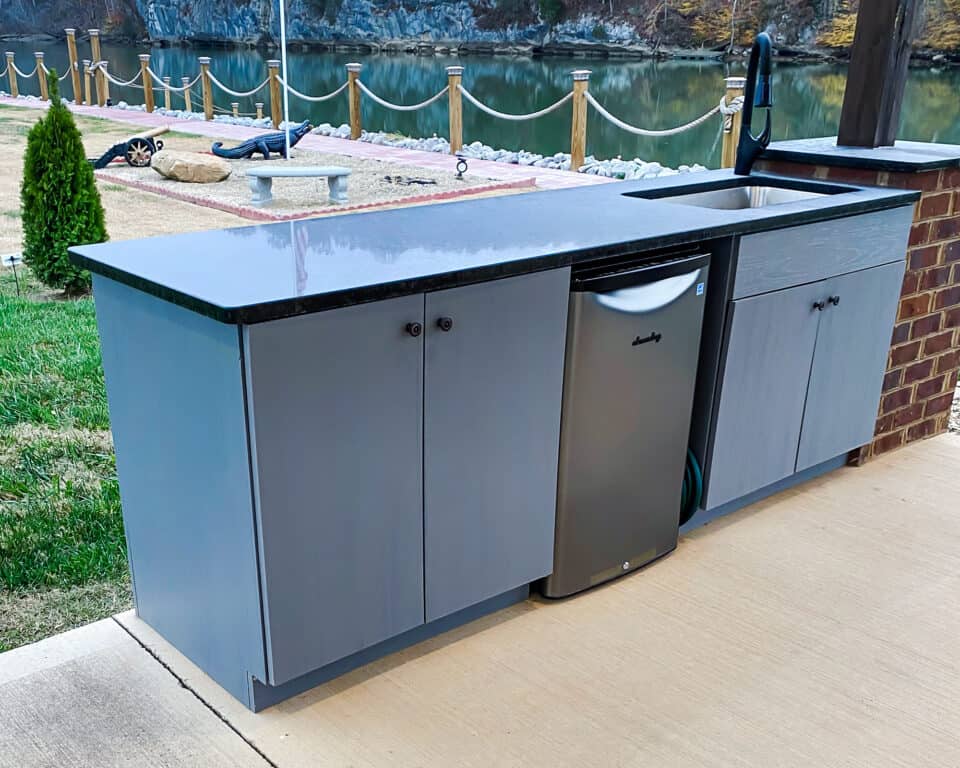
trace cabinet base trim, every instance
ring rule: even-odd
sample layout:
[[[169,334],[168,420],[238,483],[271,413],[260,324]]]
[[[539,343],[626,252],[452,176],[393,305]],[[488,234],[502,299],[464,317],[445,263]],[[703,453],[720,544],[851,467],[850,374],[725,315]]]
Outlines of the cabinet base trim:
[[[843,454],[813,466],[737,499],[732,500],[705,511],[700,511],[680,529],[681,534],[697,528],[715,519],[736,511],[777,493],[793,487],[846,465],[849,452]]]
[[[463,625],[489,614],[525,600],[530,594],[529,585],[524,585],[488,599],[482,602],[418,627],[310,672],[281,685],[273,686],[265,684],[254,678],[251,679],[249,708],[256,713],[260,711],[367,664]]]

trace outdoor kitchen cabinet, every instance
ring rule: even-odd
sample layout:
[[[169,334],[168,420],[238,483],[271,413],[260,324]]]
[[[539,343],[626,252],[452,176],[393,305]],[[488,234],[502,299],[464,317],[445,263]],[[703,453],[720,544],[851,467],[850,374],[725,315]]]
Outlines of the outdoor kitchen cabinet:
[[[261,551],[261,575],[269,682],[278,685],[406,631],[543,577],[552,571],[556,476],[569,269],[556,269],[523,276],[392,299],[246,326],[243,333],[254,491]]]
[[[802,284],[732,300],[727,313],[728,324],[706,484],[705,508],[711,509],[744,496],[870,442],[873,435],[892,328],[904,270],[905,226],[901,237],[885,248],[884,240],[871,239],[860,263],[853,261],[849,267],[867,267],[807,283],[802,269],[792,271],[789,280]],[[875,267],[869,264],[886,258],[890,260]]]

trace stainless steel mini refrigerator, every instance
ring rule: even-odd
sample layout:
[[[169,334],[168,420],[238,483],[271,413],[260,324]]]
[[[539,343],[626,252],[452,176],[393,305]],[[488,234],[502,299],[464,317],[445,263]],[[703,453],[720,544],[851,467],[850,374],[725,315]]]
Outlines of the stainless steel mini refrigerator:
[[[709,255],[689,254],[622,261],[578,270],[572,278],[562,412],[554,571],[541,586],[546,597],[564,597],[631,571],[675,549],[678,538],[681,487],[684,473],[706,293]]]

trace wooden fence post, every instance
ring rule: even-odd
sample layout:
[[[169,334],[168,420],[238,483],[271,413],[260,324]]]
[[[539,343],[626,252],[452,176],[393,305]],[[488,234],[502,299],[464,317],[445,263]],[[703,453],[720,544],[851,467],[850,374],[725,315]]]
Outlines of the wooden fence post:
[[[463,147],[462,114],[462,99],[460,87],[464,67],[460,66],[448,66],[446,70],[448,78],[449,141],[451,154],[455,154]]]
[[[281,62],[278,60],[268,60],[267,65],[268,65],[269,87],[271,115],[272,122],[275,129],[279,128],[282,118],[282,101],[279,78]]]
[[[348,78],[349,118],[351,134],[351,139],[355,140],[360,138],[362,131],[361,106],[360,91],[357,83],[362,67],[361,63],[348,63],[346,66]]]
[[[110,83],[107,74],[109,61],[103,60],[102,62],[102,67],[99,71],[102,79],[102,102],[100,106],[109,105],[110,99]]]
[[[88,106],[92,106],[93,102],[93,97],[91,85],[92,74],[91,71],[91,60],[83,60],[84,78],[84,90],[85,96],[84,103]]]
[[[164,88],[164,109],[170,112],[171,108],[171,92],[170,88],[171,82],[171,76],[163,76]]]
[[[742,110],[732,115],[723,115],[723,129],[721,163],[721,168],[734,168],[742,123]],[[725,96],[725,103],[729,106],[736,97],[743,97],[746,80],[744,77],[726,77],[725,82],[726,87]]]
[[[45,101],[49,101],[48,85],[44,63],[44,52],[36,51],[35,56],[37,69],[36,74],[38,80],[41,100]]]
[[[190,84],[190,79],[187,77],[182,77],[181,82],[184,89],[183,93],[185,108],[186,112],[192,112],[192,104]]]
[[[213,101],[212,86],[209,75],[209,66],[211,61],[211,57],[199,57],[199,61],[201,70],[201,79],[203,103],[205,120],[209,121],[213,119],[214,106]]]
[[[7,67],[9,87],[11,96],[15,98],[19,96],[17,75],[15,68],[15,53],[7,51],[5,54],[7,62]]]
[[[239,117],[239,102],[232,102],[231,105],[232,115],[235,119]]]
[[[98,67],[95,72],[96,101],[98,106],[103,107],[107,99],[105,87],[106,85],[106,79],[101,68]],[[96,66],[100,63],[102,58],[99,33],[99,29],[92,29],[88,30],[90,38],[92,65]]]
[[[141,78],[144,94],[144,102],[147,113],[152,113],[155,108],[153,82],[148,70],[150,66],[150,54],[139,54]]]
[[[264,102],[258,102],[255,104],[256,110],[256,119],[260,121],[263,117]]]
[[[69,64],[71,71],[71,79],[74,95],[74,102],[79,105],[83,103],[83,93],[81,87],[81,74],[78,65],[78,54],[76,40],[76,29],[65,29],[67,39]]]
[[[572,118],[571,133],[571,160],[570,171],[578,171],[584,162],[586,147],[587,109],[586,95],[589,84],[590,70],[576,70],[571,73],[573,78]]]

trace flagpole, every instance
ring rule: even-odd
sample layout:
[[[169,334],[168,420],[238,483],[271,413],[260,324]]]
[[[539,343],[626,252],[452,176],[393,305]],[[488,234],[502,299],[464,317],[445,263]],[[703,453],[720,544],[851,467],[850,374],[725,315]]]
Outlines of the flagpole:
[[[290,153],[289,116],[289,98],[287,84],[288,83],[287,52],[286,19],[285,4],[286,0],[279,0],[280,16],[281,52],[281,65],[283,81],[283,117],[285,125],[284,132],[285,140],[286,158],[289,159]]]

